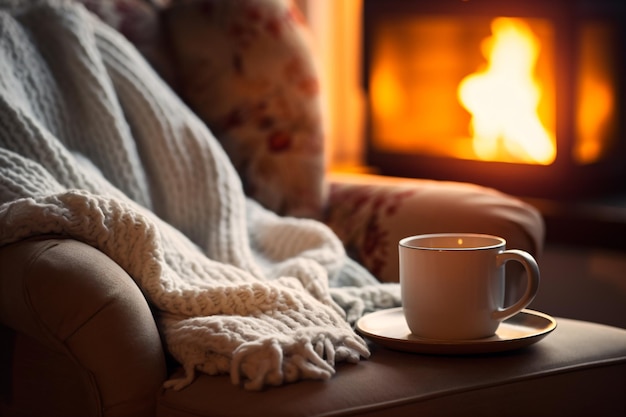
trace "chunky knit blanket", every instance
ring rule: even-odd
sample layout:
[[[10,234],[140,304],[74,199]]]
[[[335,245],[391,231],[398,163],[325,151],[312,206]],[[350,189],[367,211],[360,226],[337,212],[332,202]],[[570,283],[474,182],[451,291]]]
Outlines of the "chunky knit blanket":
[[[157,76],[130,43],[75,3],[49,0],[24,2],[0,0],[0,245],[43,234],[56,234],[81,240],[103,251],[129,273],[158,313],[158,322],[170,353],[184,366],[184,377],[167,381],[165,386],[179,389],[191,383],[197,371],[213,374],[230,373],[232,382],[253,390],[303,379],[329,379],[338,360],[354,362],[369,355],[368,347],[350,326],[363,312],[399,304],[398,287],[378,284],[363,268],[347,258],[341,243],[326,226],[313,220],[278,217],[245,197],[239,178],[221,147],[206,127]]]

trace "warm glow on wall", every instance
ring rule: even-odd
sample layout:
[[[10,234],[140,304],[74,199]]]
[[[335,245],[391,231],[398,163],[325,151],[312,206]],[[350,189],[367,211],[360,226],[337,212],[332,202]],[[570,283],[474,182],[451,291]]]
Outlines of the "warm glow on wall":
[[[556,143],[554,130],[548,130],[540,118],[538,108],[542,95],[542,88],[535,77],[535,66],[540,49],[540,43],[523,19],[505,18],[495,18],[491,24],[492,36],[485,39],[481,45],[482,52],[487,60],[486,68],[464,78],[459,86],[458,93],[459,100],[472,115],[470,127],[475,155],[480,159],[492,161],[497,160],[512,161],[547,165],[553,162],[556,156]]]
[[[362,0],[298,0],[307,17],[314,39],[316,55],[319,61],[325,119],[326,147],[329,166],[332,170],[360,168],[363,164],[363,150],[364,146],[363,135],[364,99],[360,84],[361,53],[360,48]]]

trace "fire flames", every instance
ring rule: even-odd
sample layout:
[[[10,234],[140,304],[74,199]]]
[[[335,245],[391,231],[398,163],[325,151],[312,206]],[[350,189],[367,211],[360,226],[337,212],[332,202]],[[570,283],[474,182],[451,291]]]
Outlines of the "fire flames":
[[[538,107],[542,93],[541,87],[534,76],[535,66],[540,48],[539,42],[525,22],[520,19],[499,17],[493,20],[491,25],[492,36],[484,40],[481,46],[482,52],[488,62],[485,68],[464,78],[458,88],[458,97],[461,103],[471,114],[470,132],[473,137],[473,148],[478,158],[486,160],[510,159],[519,162],[549,165],[556,157],[556,144],[555,135],[544,126],[538,114]]]

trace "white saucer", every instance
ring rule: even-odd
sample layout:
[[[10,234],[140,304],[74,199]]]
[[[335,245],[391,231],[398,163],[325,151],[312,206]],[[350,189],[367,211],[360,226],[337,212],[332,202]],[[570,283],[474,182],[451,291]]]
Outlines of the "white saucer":
[[[378,311],[366,315],[357,321],[357,331],[362,335],[383,346],[393,349],[417,353],[438,354],[474,354],[499,352],[521,348],[535,343],[543,338],[555,329],[557,325],[556,320],[546,314],[526,309],[501,323],[495,335],[486,338],[467,340],[440,340],[423,338],[413,335],[406,324],[402,307]]]

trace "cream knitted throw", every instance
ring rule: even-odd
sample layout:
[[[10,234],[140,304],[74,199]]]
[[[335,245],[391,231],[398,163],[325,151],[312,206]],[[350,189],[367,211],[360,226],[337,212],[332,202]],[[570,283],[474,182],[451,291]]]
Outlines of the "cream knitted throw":
[[[170,91],[134,49],[121,36],[74,3],[42,1],[16,2],[0,0],[0,202],[0,245],[37,235],[50,233],[72,237],[96,247],[120,264],[133,278],[159,313],[159,324],[170,352],[184,365],[185,377],[165,383],[178,390],[191,382],[197,370],[211,374],[230,373],[232,381],[253,390],[303,379],[329,379],[337,361],[356,361],[369,355],[365,342],[354,333],[350,325],[362,312],[398,304],[397,286],[376,285],[374,278],[346,257],[342,245],[329,229],[316,221],[278,217],[245,198],[240,181],[222,149],[206,127]],[[347,282],[352,288],[337,288]]]

